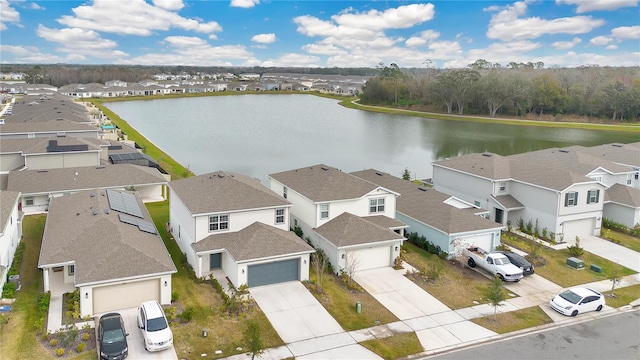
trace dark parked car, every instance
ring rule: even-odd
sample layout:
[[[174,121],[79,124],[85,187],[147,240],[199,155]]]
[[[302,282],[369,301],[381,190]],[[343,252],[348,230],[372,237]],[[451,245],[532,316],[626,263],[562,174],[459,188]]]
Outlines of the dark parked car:
[[[126,337],[130,334],[126,333],[123,320],[120,314],[116,313],[109,313],[100,317],[97,335],[99,345],[100,359],[109,360],[120,360],[125,359],[128,355],[128,347]]]
[[[529,275],[534,274],[534,266],[522,256],[513,252],[505,251],[496,251],[503,254],[509,259],[511,263],[523,270],[523,275]]]

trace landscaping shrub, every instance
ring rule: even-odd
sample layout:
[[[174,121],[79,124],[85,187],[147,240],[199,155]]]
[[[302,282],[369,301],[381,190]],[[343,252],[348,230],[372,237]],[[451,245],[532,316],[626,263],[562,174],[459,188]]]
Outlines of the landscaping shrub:
[[[14,254],[14,258],[11,266],[7,274],[7,278],[12,275],[17,275],[19,274],[19,270],[22,262],[24,251],[25,243],[21,241],[18,245]]]
[[[195,310],[193,306],[187,306],[180,315],[181,318],[183,322],[190,322],[192,319],[195,312]]]
[[[177,308],[174,306],[168,307],[170,308],[165,309],[165,315],[168,321],[171,322],[176,318],[177,314]]]
[[[519,231],[524,232],[525,228],[524,224],[524,220],[521,218],[520,217],[517,221],[517,226]]]
[[[578,257],[584,254],[584,250],[580,245],[580,239],[577,235],[575,239],[576,241],[577,242],[573,245],[567,247],[567,249],[570,253],[572,255],[576,257]]]
[[[175,302],[176,301],[179,299],[179,295],[176,291],[172,291],[171,296],[171,302]]]
[[[52,347],[56,347],[58,343],[58,340],[54,338],[55,339],[51,339],[49,342],[50,346]]]
[[[292,230],[298,237],[303,238],[303,232],[300,226],[294,226]]]
[[[44,320],[48,313],[50,298],[50,292],[46,292],[38,295],[37,303],[38,305],[38,316],[34,324],[34,328],[38,331],[43,331]]]
[[[59,357],[65,356],[64,355],[65,353],[65,349],[63,348],[57,348],[55,351],[56,355]]]
[[[635,225],[632,229],[620,223],[618,223],[606,218],[602,218],[602,227],[610,229],[636,237],[640,237],[640,223]]]
[[[88,341],[90,337],[91,336],[87,333],[84,333],[82,337],[83,342],[84,341]]]
[[[2,293],[2,298],[6,298],[11,299],[15,297],[15,293],[17,289],[16,284],[12,282],[8,282],[3,286]]]
[[[528,220],[525,226],[525,231],[523,231],[529,235],[533,235],[533,224],[532,220]]]
[[[84,343],[79,343],[76,348],[76,350],[79,354],[80,353],[85,349],[86,345],[86,343],[82,342]]]

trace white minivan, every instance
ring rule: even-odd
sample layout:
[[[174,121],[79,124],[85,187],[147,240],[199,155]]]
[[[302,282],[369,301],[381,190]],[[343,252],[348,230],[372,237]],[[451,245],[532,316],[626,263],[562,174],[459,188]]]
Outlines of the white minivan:
[[[148,351],[160,351],[171,347],[173,343],[173,338],[171,329],[169,327],[167,319],[161,306],[157,301],[149,301],[143,303],[139,309],[137,317],[138,326],[141,330],[144,338],[145,348]]]

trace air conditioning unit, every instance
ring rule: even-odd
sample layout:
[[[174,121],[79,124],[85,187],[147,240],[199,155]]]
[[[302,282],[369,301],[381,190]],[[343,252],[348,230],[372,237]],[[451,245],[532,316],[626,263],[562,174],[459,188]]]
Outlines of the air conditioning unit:
[[[20,279],[19,275],[10,275],[8,279],[9,281],[10,282],[15,284],[16,286],[16,290],[20,290],[21,286]]]

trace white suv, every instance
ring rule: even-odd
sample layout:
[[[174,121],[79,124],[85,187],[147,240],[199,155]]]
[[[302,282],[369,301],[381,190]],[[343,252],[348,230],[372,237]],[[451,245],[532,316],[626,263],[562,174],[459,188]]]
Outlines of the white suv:
[[[160,351],[171,347],[173,343],[173,337],[163,310],[159,303],[156,301],[143,302],[139,309],[137,317],[138,326],[141,330],[144,338],[145,348],[148,351]]]

